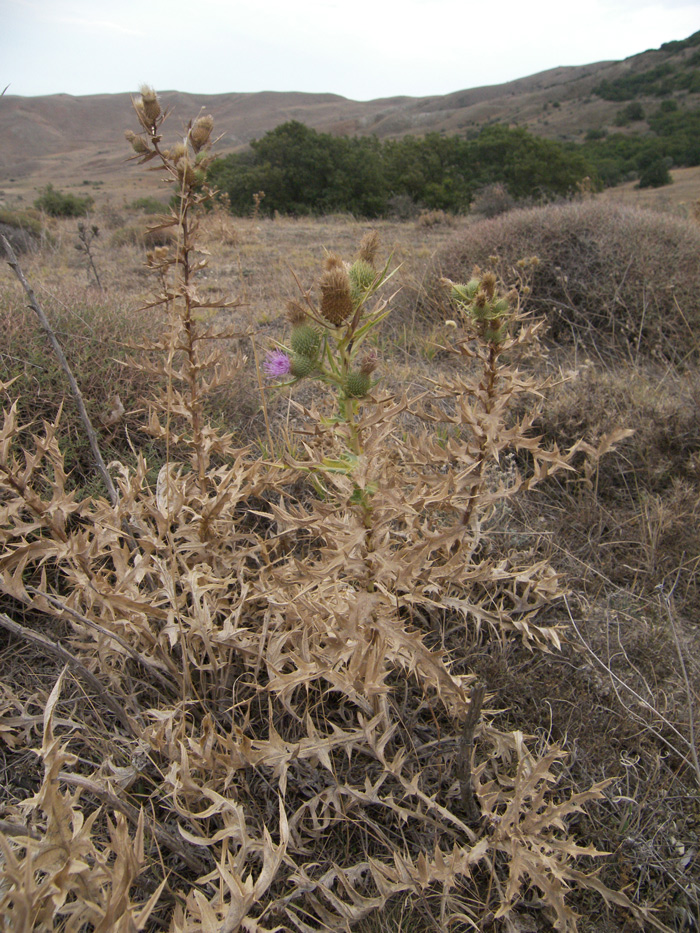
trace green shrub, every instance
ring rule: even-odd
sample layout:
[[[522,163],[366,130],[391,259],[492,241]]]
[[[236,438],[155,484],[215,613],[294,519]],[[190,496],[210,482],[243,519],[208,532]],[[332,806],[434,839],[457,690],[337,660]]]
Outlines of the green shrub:
[[[227,156],[214,163],[209,171],[209,181],[227,194],[233,213],[244,215],[251,213],[255,192],[265,191],[262,212],[272,215],[276,212],[299,215],[348,212],[356,216],[376,217],[389,215],[404,200],[429,210],[467,211],[476,190],[499,183],[513,199],[537,198],[548,199],[572,194],[580,180],[593,171],[582,151],[534,136],[522,127],[513,128],[499,124],[488,126],[472,139],[431,133],[424,138],[410,137],[382,142],[375,138],[347,138],[318,133],[295,120],[279,126],[251,145],[250,151]]]
[[[617,113],[614,122],[616,126],[626,126],[633,122],[637,122],[645,119],[645,114],[643,106],[638,102],[632,102]]]
[[[152,196],[146,196],[138,198],[131,202],[130,207],[135,210],[139,210],[148,215],[163,213],[167,210],[167,204]]]
[[[39,197],[34,201],[34,206],[38,209],[53,217],[75,217],[84,216],[94,207],[94,200],[91,196],[81,197],[70,194],[65,194],[55,189],[51,183],[41,190]]]
[[[660,156],[656,156],[645,161],[640,170],[638,188],[644,188],[651,187],[655,188],[664,186],[672,182],[667,158]]]
[[[19,229],[24,230],[36,237],[41,237],[43,230],[40,216],[35,211],[29,210],[11,210],[0,207],[0,223]]]

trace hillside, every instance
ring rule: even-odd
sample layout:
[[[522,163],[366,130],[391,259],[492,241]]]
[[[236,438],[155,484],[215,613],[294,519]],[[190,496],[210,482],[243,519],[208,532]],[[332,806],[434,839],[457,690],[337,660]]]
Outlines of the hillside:
[[[613,86],[640,75],[696,73],[698,52],[695,37],[616,62],[600,62],[584,66],[555,68],[504,84],[459,91],[448,95],[419,98],[399,97],[360,102],[329,94],[263,92],[246,94],[197,95],[165,90],[160,96],[176,122],[201,109],[214,113],[222,152],[237,150],[282,122],[293,119],[321,131],[352,135],[376,134],[380,138],[435,132],[465,135],[495,121],[522,125],[538,135],[561,140],[582,141],[587,132],[612,127],[622,105],[619,100],[605,99],[593,89]],[[0,99],[0,200],[29,199],[35,190],[50,180],[59,185],[96,185],[121,190],[131,177],[121,134],[129,125],[130,93],[76,97],[64,94],[30,98],[8,95]],[[671,96],[687,107],[700,106],[700,79],[670,86],[663,96]],[[658,82],[643,81],[635,100],[657,107],[660,96]]]

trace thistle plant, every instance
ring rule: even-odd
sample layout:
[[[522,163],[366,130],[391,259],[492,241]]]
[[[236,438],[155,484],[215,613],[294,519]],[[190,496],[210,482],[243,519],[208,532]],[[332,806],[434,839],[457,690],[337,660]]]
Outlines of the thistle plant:
[[[346,263],[336,254],[329,254],[318,283],[318,299],[314,301],[310,292],[302,290],[302,300],[288,302],[288,317],[291,329],[289,346],[272,351],[268,356],[264,368],[270,377],[291,376],[290,385],[307,378],[320,381],[334,388],[337,395],[337,413],[327,423],[335,424],[344,430],[349,452],[356,457],[362,450],[362,439],[357,417],[360,404],[369,394],[376,382],[372,377],[380,361],[375,350],[365,350],[365,342],[388,313],[389,300],[379,300],[370,308],[370,301],[396,271],[389,272],[389,260],[381,269],[375,264],[380,241],[375,231],[363,237],[357,258],[351,263]]]
[[[153,402],[149,430],[170,444],[174,434],[170,425],[173,418],[184,419],[187,427],[178,441],[190,448],[192,465],[201,494],[206,490],[208,469],[212,455],[226,450],[229,438],[218,436],[207,424],[204,405],[207,394],[227,380],[233,378],[239,361],[225,362],[219,353],[202,349],[206,341],[241,335],[213,329],[206,324],[216,311],[237,306],[238,300],[205,301],[197,289],[197,276],[209,262],[198,245],[199,213],[202,207],[214,199],[215,191],[206,183],[207,170],[214,158],[211,151],[214,122],[210,115],[201,115],[189,123],[181,139],[167,149],[163,143],[162,129],[166,118],[157,95],[151,87],[145,86],[132,102],[142,130],[138,135],[130,130],[125,134],[135,153],[133,157],[140,165],[156,160],[175,190],[174,207],[150,229],[173,232],[172,246],[158,247],[147,255],[147,267],[159,280],[159,290],[147,307],[165,306],[170,318],[170,334],[163,340],[154,342],[151,347],[160,357],[151,371],[167,378],[167,390],[161,398]],[[158,413],[165,416],[164,423]]]
[[[198,295],[197,209],[212,195],[206,184],[212,118],[198,117],[174,148],[162,148],[163,115],[156,95],[146,87],[134,104],[143,132],[129,136],[138,160],[156,163],[177,188],[177,204],[159,225],[174,232],[174,246],[155,249],[147,260],[160,285],[152,304],[168,310],[171,331],[149,348],[161,350],[164,388],[148,424],[173,447],[153,489],[145,459],[118,471],[119,497],[78,501],[66,491],[57,424],[32,433],[10,406],[0,426],[0,597],[22,622],[0,611],[0,627],[42,650],[42,680],[31,683],[23,667],[15,699],[0,682],[0,732],[11,755],[37,750],[36,793],[4,802],[0,838],[0,913],[14,930],[37,918],[41,929],[210,931],[349,930],[396,897],[430,899],[440,929],[485,928],[496,918],[516,929],[541,902],[557,930],[575,932],[577,918],[566,902],[569,887],[582,886],[654,926],[653,919],[573,863],[599,853],[574,841],[568,825],[588,800],[602,797],[604,782],[580,794],[568,788],[557,745],[534,755],[520,731],[503,732],[464,656],[464,643],[481,624],[549,648],[557,639],[536,621],[538,609],[563,591],[547,562],[486,554],[485,532],[498,504],[559,469],[570,468],[569,457],[531,436],[531,416],[512,423],[511,402],[540,386],[516,369],[517,353],[535,345],[539,326],[521,318],[518,298],[482,272],[463,285],[451,285],[456,320],[446,330],[445,347],[464,365],[413,399],[374,392],[378,358],[368,345],[389,307],[376,293],[392,274],[376,262],[377,237],[368,236],[352,264],[329,255],[315,297],[304,291],[289,309],[290,340],[269,353],[264,369],[279,387],[311,380],[331,390],[333,411],[309,410],[302,455],[280,464],[235,449],[207,423],[204,400],[220,375],[215,358],[201,351],[210,307]],[[526,453],[532,466],[504,477],[501,465],[509,452]],[[50,658],[70,669],[45,690]],[[323,486],[315,497],[299,478],[309,474]]]
[[[88,265],[88,278],[91,272],[98,288],[102,291],[102,286],[97,269],[95,264],[93,252],[93,245],[99,235],[99,228],[96,224],[92,224],[88,227],[84,222],[80,221],[77,227],[78,241],[75,245],[76,250],[85,254]]]

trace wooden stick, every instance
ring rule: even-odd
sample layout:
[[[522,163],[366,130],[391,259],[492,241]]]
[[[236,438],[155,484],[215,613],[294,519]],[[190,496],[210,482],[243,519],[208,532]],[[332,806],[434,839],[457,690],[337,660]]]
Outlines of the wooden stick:
[[[82,395],[71,369],[49,321],[39,303],[31,287],[25,277],[13,250],[9,242],[4,235],[0,235],[1,240],[8,257],[8,262],[25,291],[28,297],[30,306],[37,316],[47,335],[56,356],[69,381],[70,388],[79,410],[80,415],[88,437],[93,456],[104,483],[113,506],[117,506],[119,495],[108,472],[99,448],[97,436],[85,407]]]

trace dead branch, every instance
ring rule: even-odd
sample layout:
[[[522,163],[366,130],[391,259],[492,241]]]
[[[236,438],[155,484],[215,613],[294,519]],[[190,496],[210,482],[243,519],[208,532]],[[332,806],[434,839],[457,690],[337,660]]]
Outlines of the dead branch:
[[[95,462],[102,478],[113,506],[119,502],[119,496],[110,476],[99,448],[97,436],[85,407],[82,394],[66,358],[48,319],[24,275],[14,252],[9,242],[4,235],[0,235],[0,239],[5,249],[8,258],[8,262],[25,291],[29,300],[30,306],[37,316],[48,337],[55,354],[68,379],[71,391],[79,410],[80,416],[86,431]]]
[[[0,625],[14,635],[39,646],[67,664],[79,678],[90,685],[91,687],[114,714],[129,734],[135,737],[137,734],[124,708],[107,692],[97,677],[93,674],[64,647],[42,634],[29,629],[14,621],[4,613],[0,613]]]

